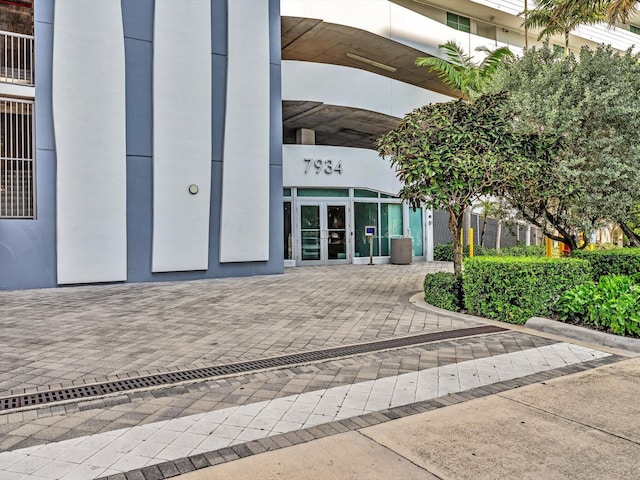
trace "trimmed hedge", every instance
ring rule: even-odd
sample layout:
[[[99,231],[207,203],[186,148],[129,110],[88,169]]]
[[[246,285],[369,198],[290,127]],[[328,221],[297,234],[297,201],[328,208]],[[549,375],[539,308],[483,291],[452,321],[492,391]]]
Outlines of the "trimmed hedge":
[[[463,278],[464,305],[469,312],[511,323],[522,324],[534,316],[547,316],[551,314],[553,305],[563,292],[591,280],[591,270],[588,261],[579,259],[555,259],[543,257],[479,257],[465,260]]]
[[[424,281],[424,301],[437,307],[452,311],[459,311],[462,306],[462,279],[454,274],[445,272],[440,272],[432,274],[427,274]]]
[[[535,245],[529,246],[518,245],[502,248],[499,250],[483,247],[479,245],[474,245],[474,256],[494,256],[535,257],[539,256],[541,257],[545,255],[545,250],[544,246],[539,246]],[[453,262],[453,252],[452,243],[435,245],[434,248],[434,261],[442,261]],[[463,249],[463,258],[469,258],[469,246],[465,245]]]
[[[582,250],[574,250],[570,256],[587,260],[591,265],[592,272],[594,281],[598,282],[601,277],[609,275],[626,275],[631,276],[640,273],[640,248],[615,248],[617,249],[588,251]]]
[[[474,249],[474,256],[499,256],[522,257],[541,257],[545,256],[545,247],[542,245],[532,245],[528,246],[520,245],[514,245],[516,246],[507,247],[497,250],[493,248],[487,248],[480,246],[476,246]]]

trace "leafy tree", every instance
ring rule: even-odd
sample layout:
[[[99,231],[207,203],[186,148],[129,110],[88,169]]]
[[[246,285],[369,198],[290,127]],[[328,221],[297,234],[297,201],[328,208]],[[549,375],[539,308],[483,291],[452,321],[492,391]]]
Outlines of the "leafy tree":
[[[524,29],[537,28],[542,28],[537,40],[557,35],[564,36],[565,46],[564,55],[569,56],[569,35],[572,30],[581,25],[589,25],[601,22],[606,19],[605,7],[594,2],[593,5],[587,5],[587,2],[580,2],[573,0],[538,0],[536,8],[520,13],[525,15],[525,19],[523,23]]]
[[[461,46],[453,40],[439,46],[444,53],[446,59],[435,57],[420,57],[416,59],[415,65],[429,67],[431,71],[436,71],[443,83],[453,89],[461,92],[464,98],[468,99],[479,94],[486,86],[500,65],[514,55],[507,47],[501,47],[491,51],[485,47],[478,47],[476,51],[484,52],[487,56],[478,64],[474,63],[472,56],[465,53]]]
[[[430,207],[447,210],[449,214],[448,226],[453,240],[455,274],[461,274],[462,254],[460,238],[465,208],[469,207],[482,196],[501,190],[508,184],[515,183],[522,170],[529,167],[528,163],[522,160],[523,151],[527,154],[537,150],[536,135],[516,135],[510,127],[508,118],[504,109],[505,94],[482,96],[472,103],[459,100],[423,106],[406,115],[397,128],[389,132],[378,140],[377,149],[380,155],[390,160],[403,184],[399,195],[415,207],[425,204]]]
[[[532,49],[510,67],[498,74],[494,88],[509,91],[509,106],[515,130],[524,133],[556,132],[564,138],[564,148],[554,157],[541,157],[528,172],[517,189],[507,189],[505,194],[510,203],[521,212],[524,218],[542,228],[547,236],[566,242],[572,250],[578,247],[583,234],[605,223],[627,223],[640,201],[640,177],[637,173],[640,156],[640,64],[637,57],[629,53],[619,54],[602,45],[595,50],[582,47],[579,62],[572,56],[558,60],[546,46],[540,50]],[[561,236],[553,235],[555,229]]]

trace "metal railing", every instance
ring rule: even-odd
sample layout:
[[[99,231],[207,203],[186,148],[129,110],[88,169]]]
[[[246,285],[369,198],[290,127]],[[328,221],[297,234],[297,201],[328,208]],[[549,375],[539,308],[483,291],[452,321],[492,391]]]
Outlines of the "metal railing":
[[[33,101],[0,98],[0,218],[27,219],[35,218],[35,175],[33,123]]]
[[[23,85],[34,86],[34,36],[2,31],[0,31],[0,82],[9,83],[15,83]]]

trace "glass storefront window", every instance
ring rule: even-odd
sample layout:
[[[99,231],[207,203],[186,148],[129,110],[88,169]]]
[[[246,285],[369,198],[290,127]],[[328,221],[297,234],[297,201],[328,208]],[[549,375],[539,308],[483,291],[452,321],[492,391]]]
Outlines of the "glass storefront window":
[[[380,204],[380,213],[381,225],[380,233],[381,241],[381,255],[386,256],[390,255],[390,241],[391,237],[403,236],[403,221],[402,204]]]
[[[424,256],[423,245],[423,211],[420,207],[414,211],[413,208],[409,207],[409,225],[412,237],[412,242],[413,256]]]
[[[364,198],[378,198],[378,193],[370,190],[356,189],[354,191],[354,195],[355,197]]]
[[[349,197],[349,190],[347,189],[316,188],[298,188],[297,193],[297,197]]]
[[[293,259],[293,248],[292,225],[292,202],[284,202],[284,259],[289,260]]]
[[[300,213],[302,252],[302,260],[320,260],[320,207],[316,205],[302,205]]]
[[[291,188],[283,188],[283,196],[286,197],[290,197],[292,193],[292,192]]]
[[[327,254],[328,260],[343,260],[347,258],[347,252],[346,207],[343,205],[327,205],[327,227],[328,225]]]
[[[369,241],[369,237],[365,237],[365,226],[375,226],[378,231],[378,203],[360,203],[356,202],[354,205],[354,247],[355,257],[368,257],[370,252]],[[374,256],[378,256],[378,240],[376,236],[374,239]]]

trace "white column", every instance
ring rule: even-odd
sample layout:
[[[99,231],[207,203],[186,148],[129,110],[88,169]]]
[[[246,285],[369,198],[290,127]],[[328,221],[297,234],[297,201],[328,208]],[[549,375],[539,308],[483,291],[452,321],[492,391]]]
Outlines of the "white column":
[[[127,273],[126,226],[126,140],[124,39],[120,1],[57,0],[55,4],[53,57],[52,99],[57,159],[57,264],[58,284],[118,281],[126,280]]]
[[[154,272],[204,270],[208,269],[211,184],[211,81],[211,21],[210,0],[155,0],[154,40],[153,161],[153,243],[152,268]]]
[[[228,2],[228,47],[227,92],[223,162],[223,181],[220,244],[220,262],[232,262],[265,261],[269,259],[269,211],[270,103],[269,0],[234,0]]]
[[[426,240],[424,247],[425,249],[426,261],[434,261],[434,237],[433,228],[434,210],[431,208],[425,208],[426,220],[425,224]]]

